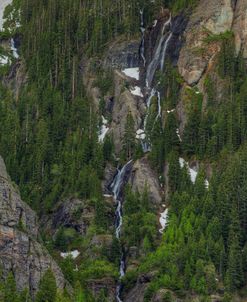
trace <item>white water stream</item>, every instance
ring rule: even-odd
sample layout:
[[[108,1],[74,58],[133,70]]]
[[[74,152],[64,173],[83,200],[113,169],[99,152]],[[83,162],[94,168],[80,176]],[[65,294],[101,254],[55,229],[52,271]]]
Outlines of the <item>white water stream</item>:
[[[164,64],[168,46],[170,41],[172,37],[172,32],[168,33],[170,34],[165,33],[166,28],[171,25],[171,20],[172,18],[170,14],[169,19],[165,22],[162,28],[161,35],[152,60],[149,64],[146,71],[146,87],[149,91],[149,95],[147,99],[146,106],[147,106],[146,115],[144,119],[144,124],[143,129],[146,134],[146,129],[149,111],[151,105],[152,99],[156,94],[158,105],[158,111],[154,123],[161,117],[161,96],[159,92],[156,87],[152,87],[152,83],[156,72],[159,66],[161,72],[164,68]],[[141,142],[142,144],[143,152],[145,153],[151,150],[151,147],[146,135],[146,139]],[[141,45],[143,45],[143,41]],[[142,15],[143,17],[143,10]]]
[[[149,95],[146,102],[147,108],[147,113],[144,120],[144,129],[139,129],[137,135],[141,138],[142,147],[144,152],[148,152],[151,148],[150,144],[146,138],[145,133],[146,128],[149,109],[151,105],[152,99],[157,94],[158,110],[157,115],[155,121],[161,116],[161,100],[160,93],[155,87],[151,87],[156,70],[157,70],[159,66],[161,70],[163,70],[167,48],[173,33],[165,34],[166,27],[171,25],[171,15],[169,20],[164,24],[162,30],[160,39],[153,58],[147,68],[146,77],[146,86],[149,92]],[[118,169],[116,174],[110,187],[112,193],[117,206],[116,208],[115,217],[116,221],[115,226],[115,232],[116,238],[120,239],[121,235],[121,230],[123,222],[123,214],[122,210],[123,202],[123,189],[128,179],[128,175],[132,164],[132,160],[131,160],[123,166],[122,169]],[[119,282],[116,291],[116,299],[118,302],[122,302],[120,297],[122,288],[121,278],[125,276],[125,265],[126,267],[124,251],[122,249],[122,253],[119,268]],[[143,61],[144,66],[146,65],[145,50],[145,32],[144,23],[143,10],[140,10],[141,22],[140,28],[142,33],[142,38],[140,50],[140,54]],[[161,219],[165,220],[164,214]]]
[[[150,88],[153,81],[154,76],[157,69],[160,63],[160,66],[163,66],[164,62],[164,60],[167,48],[168,45],[172,35],[172,33],[170,33],[168,37],[166,36],[168,35],[164,34],[166,28],[171,25],[171,14],[170,17],[167,22],[164,23],[162,30],[160,39],[154,55],[152,60],[148,66],[147,68],[146,79],[146,87],[149,88]]]
[[[116,238],[120,239],[121,233],[121,229],[123,221],[123,215],[122,211],[123,201],[123,195],[122,197],[124,187],[127,182],[128,178],[128,175],[132,165],[132,160],[131,160],[125,164],[122,168],[117,170],[117,173],[113,180],[112,185],[111,183],[110,188],[113,194],[115,202],[116,202],[117,206],[115,213],[115,232]],[[116,292],[116,298],[118,302],[123,302],[120,298],[121,290],[122,288],[121,279],[125,274],[125,256],[123,250],[122,252],[119,269],[119,273],[120,277]]]
[[[140,12],[141,20],[141,24],[140,28],[142,35],[141,45],[140,50],[140,54],[143,61],[144,66],[144,68],[146,64],[145,51],[145,35],[144,20],[143,9],[141,9]]]

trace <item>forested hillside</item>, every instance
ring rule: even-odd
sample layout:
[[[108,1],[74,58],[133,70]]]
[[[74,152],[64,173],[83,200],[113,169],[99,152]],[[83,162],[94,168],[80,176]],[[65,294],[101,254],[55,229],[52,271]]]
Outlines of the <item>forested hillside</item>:
[[[181,0],[115,0],[9,0],[0,5],[1,30],[0,35],[0,287],[0,302],[105,302],[171,302],[246,301],[247,297],[247,95],[247,1]],[[26,264],[25,271],[21,272],[22,262]]]

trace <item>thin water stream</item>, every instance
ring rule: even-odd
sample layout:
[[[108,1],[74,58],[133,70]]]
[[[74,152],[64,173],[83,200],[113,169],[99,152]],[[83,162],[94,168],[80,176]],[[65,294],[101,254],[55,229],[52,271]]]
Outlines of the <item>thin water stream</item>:
[[[146,74],[146,88],[148,92],[148,95],[146,103],[147,108],[146,113],[144,120],[143,130],[146,135],[147,133],[147,122],[151,104],[153,98],[156,94],[157,98],[158,111],[154,121],[154,124],[161,116],[161,97],[160,92],[156,87],[152,85],[154,78],[154,76],[158,68],[163,72],[165,59],[166,58],[167,50],[169,43],[173,35],[171,31],[167,32],[166,29],[172,26],[172,19],[171,14],[169,18],[163,25],[161,32],[161,35],[158,43],[153,57],[151,61],[147,67]],[[143,152],[145,153],[151,150],[151,145],[148,139],[147,134],[144,141],[143,139],[142,144]],[[143,41],[141,45],[145,43]],[[142,15],[143,17],[143,10]]]
[[[117,169],[117,173],[113,180],[112,185],[111,183],[110,188],[117,206],[116,208],[115,215],[115,232],[116,238],[120,239],[121,235],[121,231],[123,220],[123,213],[122,209],[123,205],[123,191],[126,184],[131,170],[133,160],[131,160],[125,164],[121,169]],[[121,298],[120,298],[122,287],[121,278],[124,277],[125,273],[125,258],[124,249],[122,249],[122,253],[120,261],[119,270],[119,281],[117,287],[116,294],[116,298],[117,302],[122,302]]]

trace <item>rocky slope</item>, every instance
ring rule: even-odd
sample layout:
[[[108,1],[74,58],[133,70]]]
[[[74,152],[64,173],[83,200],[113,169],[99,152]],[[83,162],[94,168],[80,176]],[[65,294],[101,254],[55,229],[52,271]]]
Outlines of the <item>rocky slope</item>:
[[[245,0],[231,1],[232,0],[216,1],[200,1],[193,14],[191,15],[190,20],[184,34],[184,38],[185,40],[179,57],[178,66],[180,74],[182,75],[186,83],[190,85],[197,84],[200,80],[205,72],[209,71],[214,65],[215,60],[220,48],[219,43],[215,42],[208,46],[205,42],[205,38],[211,35],[217,35],[222,34],[228,31],[233,31],[235,38],[235,43],[236,53],[242,52],[244,57],[247,58],[247,42],[246,38],[247,32],[246,26],[247,22],[247,4]],[[199,50],[205,50],[202,52]]]
[[[48,268],[51,268],[56,278],[57,286],[61,289],[66,288],[66,282],[60,269],[56,263],[51,257],[47,251],[43,246],[39,236],[38,229],[39,229],[37,216],[21,199],[19,193],[7,175],[5,164],[0,156],[0,264],[3,272],[3,276],[6,277],[9,272],[13,272],[16,282],[18,290],[29,289],[31,294],[34,295],[38,288],[39,282],[42,276]]]
[[[146,158],[142,158],[142,159],[136,161],[133,166],[132,170],[132,174],[131,177],[129,181],[133,191],[143,192],[146,188],[149,193],[149,198],[155,207],[159,207],[161,203],[162,199],[162,192],[158,178],[157,174],[154,172],[150,166],[150,164]]]
[[[182,133],[187,120],[186,104],[188,100],[187,89],[192,89],[196,86],[200,92],[204,93],[204,106],[206,106],[207,98],[204,85],[205,79],[209,74],[217,85],[215,98],[219,101],[225,98],[224,80],[220,79],[216,71],[215,63],[221,47],[220,42],[216,39],[210,42],[206,42],[209,37],[221,35],[229,31],[234,32],[236,53],[242,52],[245,59],[247,59],[247,0],[230,0],[210,1],[201,0],[190,16],[184,15],[173,16],[170,29],[172,36],[166,53],[173,66],[177,67],[182,80],[181,89],[177,107],[175,112],[179,122],[180,133]],[[95,83],[97,76],[90,68],[89,63],[83,58],[81,64],[81,71],[88,95],[93,99],[95,106],[98,111],[100,99],[104,99],[106,104],[104,109],[110,118],[108,135],[113,138],[115,149],[115,160],[120,156],[123,146],[123,139],[128,112],[133,116],[135,132],[143,126],[146,110],[146,100],[148,93],[145,81],[147,72],[147,67],[154,57],[162,32],[162,28],[169,18],[170,14],[169,10],[163,10],[157,16],[155,25],[151,24],[147,26],[144,39],[145,43],[146,67],[142,62],[139,51],[140,40],[125,41],[121,40],[113,42],[103,56],[101,64],[104,71],[112,70],[112,81],[113,89],[104,95]],[[9,271],[13,271],[17,283],[18,289],[29,288],[32,294],[36,292],[40,278],[47,268],[51,267],[56,277],[58,287],[63,288],[67,285],[59,268],[44,248],[39,238],[39,228],[36,215],[21,199],[16,189],[9,179],[4,163],[0,157],[0,260],[5,277]],[[42,229],[54,240],[60,227],[75,230],[79,236],[86,238],[95,217],[95,210],[92,205],[77,198],[69,198],[57,204],[51,215],[42,218]],[[158,219],[161,206],[168,196],[168,189],[161,187],[159,176],[152,167],[147,155],[134,162],[128,182],[133,191],[143,192],[146,187],[149,191],[149,197]],[[14,91],[17,99],[19,92],[20,86],[27,82],[22,62],[18,62],[11,67],[10,75],[2,79],[4,83]],[[144,301],[145,291],[154,276],[152,271],[149,275],[140,275],[132,289],[124,294],[124,301]],[[108,233],[91,236],[84,257],[89,256],[93,259],[97,259],[99,249],[103,247],[109,250],[112,243],[113,235]],[[114,300],[116,283],[114,278],[88,279],[88,286],[96,297],[101,290],[109,289],[110,302]],[[117,160],[115,166],[111,163],[107,163],[104,173],[103,192],[109,194],[109,187],[116,173]],[[112,197],[106,196],[106,201],[108,205],[108,218],[111,222],[108,231],[113,234],[114,205]],[[126,68],[139,68],[140,74],[140,80],[128,76],[122,71]],[[164,295],[162,291],[155,294],[152,301],[162,301]],[[144,96],[133,94],[133,89],[136,85]],[[165,123],[164,111],[161,120]],[[219,298],[212,297],[211,301],[215,301]]]

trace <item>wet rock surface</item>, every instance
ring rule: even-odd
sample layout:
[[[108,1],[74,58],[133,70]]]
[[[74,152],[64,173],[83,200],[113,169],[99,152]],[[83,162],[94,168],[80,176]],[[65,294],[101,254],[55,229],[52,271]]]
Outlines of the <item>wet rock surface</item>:
[[[123,69],[127,68],[138,67],[139,65],[139,53],[140,41],[138,40],[134,40],[130,41],[115,41],[117,42],[111,44],[110,48],[108,49],[106,57],[104,61],[104,68]]]

